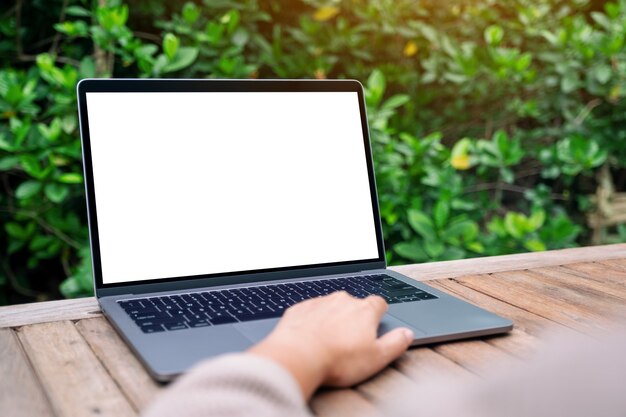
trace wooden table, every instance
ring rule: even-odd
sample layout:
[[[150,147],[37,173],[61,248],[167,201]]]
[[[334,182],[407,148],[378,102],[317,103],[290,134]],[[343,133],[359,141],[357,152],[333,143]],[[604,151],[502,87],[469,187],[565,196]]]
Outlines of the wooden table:
[[[376,404],[404,387],[416,389],[436,376],[454,375],[480,378],[498,358],[524,358],[533,352],[548,326],[566,327],[583,333],[609,324],[612,310],[626,301],[626,244],[614,245],[397,267],[392,268],[514,321],[515,329],[508,335],[442,344],[412,349],[374,378],[351,389],[327,390],[318,393],[311,402],[311,408],[319,416],[358,416],[376,410]],[[0,307],[0,417],[31,416],[134,416],[163,388],[154,382],[101,314],[94,298]]]

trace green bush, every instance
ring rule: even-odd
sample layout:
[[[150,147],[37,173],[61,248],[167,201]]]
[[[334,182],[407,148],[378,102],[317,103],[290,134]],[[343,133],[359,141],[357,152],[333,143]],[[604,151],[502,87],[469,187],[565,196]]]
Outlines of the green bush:
[[[76,113],[75,84],[83,77],[357,78],[365,85],[388,260],[394,264],[555,249],[590,243],[584,216],[595,209],[590,196],[597,190],[597,172],[610,173],[618,189],[626,183],[626,1],[556,0],[457,0],[450,2],[387,0],[281,2],[277,0],[204,0],[175,5],[153,0],[130,5],[115,0],[34,1],[0,5],[0,200],[1,303],[91,294],[92,290]],[[620,226],[611,241],[623,240],[625,227]]]

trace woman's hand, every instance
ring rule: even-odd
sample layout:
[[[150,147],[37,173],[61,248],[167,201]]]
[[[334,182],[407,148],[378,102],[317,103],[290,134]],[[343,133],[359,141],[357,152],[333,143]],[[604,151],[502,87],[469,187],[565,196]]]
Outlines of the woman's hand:
[[[274,360],[290,372],[298,382],[305,398],[309,399],[315,390],[321,385],[340,387],[351,386],[375,374],[403,353],[413,340],[413,333],[410,329],[402,328],[396,329],[378,338],[377,329],[381,319],[388,307],[383,298],[376,296],[371,296],[364,299],[357,299],[342,291],[326,296],[308,300],[295,305],[288,309],[272,333],[257,345],[251,348],[249,352]]]

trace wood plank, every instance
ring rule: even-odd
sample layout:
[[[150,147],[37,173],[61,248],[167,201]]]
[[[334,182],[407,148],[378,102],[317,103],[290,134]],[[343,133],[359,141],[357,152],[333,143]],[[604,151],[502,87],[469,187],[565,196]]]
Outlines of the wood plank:
[[[611,282],[621,285],[626,285],[626,271],[618,268],[596,263],[574,263],[563,267],[574,272],[574,274],[585,274],[581,276],[592,277],[599,280]]]
[[[49,399],[55,414],[65,417],[107,416],[118,417],[135,416],[136,414],[125,397],[72,323],[68,321],[60,321],[22,327],[19,331],[18,336]]]
[[[87,342],[100,361],[104,365],[108,372],[122,390],[136,411],[142,410],[161,390],[162,386],[153,380],[136,357],[104,317],[89,319],[85,319],[76,323],[76,327]]]
[[[407,265],[390,267],[390,269],[397,271],[417,280],[424,281],[442,278],[451,278],[472,275],[559,265],[580,262],[586,262],[622,258],[626,258],[626,243],[600,246],[565,249],[542,252],[538,252],[498,256],[439,262]]]
[[[412,380],[392,367],[388,367],[373,377],[357,385],[355,389],[378,407],[384,407],[386,402],[393,392],[410,392],[418,388]]]
[[[553,277],[535,272],[531,270],[504,273],[509,283],[513,281],[531,288],[544,289],[544,294],[547,290],[553,295],[557,295],[570,302],[571,305],[586,308],[603,318],[602,322],[609,321],[618,307],[623,304],[623,300],[616,297],[610,296],[602,289],[597,290],[598,283],[589,283],[589,280],[577,278],[574,275],[564,279],[556,272],[553,273]]]
[[[494,364],[499,364],[499,369],[503,368],[517,360],[514,357],[491,345],[482,340],[462,340],[464,341],[451,342],[440,344],[433,346],[434,350],[478,376],[483,377],[490,375]]]
[[[348,417],[356,417],[369,416],[376,417],[382,415],[375,406],[365,399],[362,395],[351,389],[322,389],[316,393],[309,404],[314,414],[320,417],[333,417],[337,416]]]
[[[514,328],[509,333],[491,336],[485,338],[484,341],[489,344],[499,349],[520,359],[526,359],[531,357],[541,348],[541,340],[538,338],[523,331],[523,330]]]
[[[436,352],[429,347],[416,347],[409,350],[396,361],[393,365],[401,372],[408,377],[418,386],[431,384],[434,379],[443,378],[453,378],[456,380],[465,379],[469,380],[476,379],[476,376],[461,366],[444,356]]]
[[[9,327],[15,327],[39,323],[50,322],[64,320],[76,320],[101,316],[101,312],[95,297],[88,297],[79,299],[65,300],[59,300],[43,302],[0,307],[0,328]]]
[[[611,259],[609,260],[600,260],[602,261],[596,260],[595,262],[600,263],[598,264],[604,265],[617,270],[626,271],[626,259]]]
[[[54,415],[50,404],[47,399],[13,330],[9,329],[0,329],[0,416],[23,417],[37,416],[42,417],[50,417]]]
[[[626,281],[624,284],[608,280],[607,277],[612,272],[606,272],[607,266],[603,265],[595,264],[594,268],[602,269],[602,275],[594,273],[590,273],[564,266],[534,269],[527,272],[533,274],[538,274],[538,279],[544,280],[557,283],[566,287],[571,287],[583,289],[594,294],[595,297],[601,297],[606,300],[618,305],[623,305],[626,298]]]
[[[518,271],[513,272],[497,273],[492,276],[470,276],[457,279],[459,283],[515,306],[556,322],[573,329],[587,333],[595,330],[599,327],[608,327],[606,318],[584,303],[581,296],[573,291],[546,284],[523,275]]]

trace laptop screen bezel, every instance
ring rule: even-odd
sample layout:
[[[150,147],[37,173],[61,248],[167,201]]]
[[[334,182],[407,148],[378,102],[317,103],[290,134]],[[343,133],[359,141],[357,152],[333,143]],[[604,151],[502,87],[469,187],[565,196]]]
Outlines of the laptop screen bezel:
[[[262,281],[268,281],[311,276],[341,274],[373,269],[381,269],[386,267],[384,246],[366,111],[362,86],[357,80],[199,80],[137,79],[86,79],[78,83],[77,90],[84,173],[94,284],[96,296],[117,295],[179,290]],[[86,93],[101,93],[130,92],[336,92],[357,92],[372,204],[378,252],[378,258],[256,270],[174,277],[104,284],[100,252],[95,191],[91,151]]]

